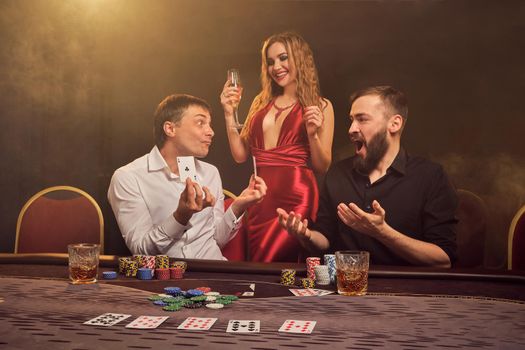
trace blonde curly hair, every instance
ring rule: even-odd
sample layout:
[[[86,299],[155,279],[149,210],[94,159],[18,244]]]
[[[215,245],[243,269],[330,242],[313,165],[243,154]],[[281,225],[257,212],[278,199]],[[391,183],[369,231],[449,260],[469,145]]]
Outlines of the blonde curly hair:
[[[250,136],[251,123],[254,114],[268,104],[275,97],[283,94],[284,89],[275,82],[268,72],[267,56],[267,52],[270,46],[277,42],[283,44],[286,48],[289,59],[296,69],[297,94],[299,102],[302,107],[317,105],[322,109],[322,103],[318,75],[314,60],[312,51],[307,43],[299,34],[292,32],[285,32],[270,36],[264,43],[261,51],[262,61],[260,78],[262,87],[261,91],[255,98],[250,108],[244,127],[241,132],[241,137],[246,141]]]

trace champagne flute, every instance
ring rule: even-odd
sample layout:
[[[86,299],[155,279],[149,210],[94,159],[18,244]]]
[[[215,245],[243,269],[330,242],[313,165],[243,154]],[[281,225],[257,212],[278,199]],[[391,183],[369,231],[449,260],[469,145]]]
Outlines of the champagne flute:
[[[235,87],[241,89],[242,89],[242,85],[239,70],[237,69],[228,69],[227,74],[227,79],[230,83],[229,86],[231,87]],[[237,129],[242,129],[243,125],[239,122],[238,111],[238,102],[234,102],[233,104],[234,112],[234,117],[235,119],[233,127]]]

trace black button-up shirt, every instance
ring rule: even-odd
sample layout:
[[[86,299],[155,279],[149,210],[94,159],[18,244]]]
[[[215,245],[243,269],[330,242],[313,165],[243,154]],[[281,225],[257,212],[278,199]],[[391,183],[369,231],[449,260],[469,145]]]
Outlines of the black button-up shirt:
[[[320,197],[320,202],[317,220],[311,227],[325,235],[330,241],[330,251],[345,250],[365,250],[370,252],[371,264],[394,265],[408,265],[407,261],[377,240],[354,230],[344,224],[337,216],[337,207],[339,203],[354,203],[367,212],[373,212],[372,203],[376,199],[386,212],[385,221],[394,229],[412,238],[435,244],[445,251],[453,263],[456,258],[456,218],[457,198],[456,193],[441,165],[419,157],[410,156],[402,148],[384,176],[371,185],[368,175],[362,175],[353,168],[353,156],[333,165],[326,175]]]

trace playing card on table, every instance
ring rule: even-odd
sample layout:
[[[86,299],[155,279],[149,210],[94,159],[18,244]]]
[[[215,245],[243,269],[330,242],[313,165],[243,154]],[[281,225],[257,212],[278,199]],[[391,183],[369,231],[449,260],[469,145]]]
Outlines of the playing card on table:
[[[318,289],[309,288],[307,289],[289,289],[291,293],[295,295],[296,296],[322,296],[334,293],[331,291],[324,290]]]
[[[278,331],[280,332],[293,333],[308,334],[312,333],[314,328],[316,324],[316,321],[293,320],[286,320]]]
[[[145,329],[152,329],[156,328],[162,323],[170,317],[168,316],[140,316],[126,326],[126,328]]]
[[[126,314],[106,313],[87,321],[83,323],[87,325],[104,326],[110,326],[114,325],[127,318],[131,316],[131,315]]]
[[[260,320],[230,320],[228,324],[228,326],[226,332],[233,333],[258,333],[260,329]]]
[[[241,296],[245,297],[249,297],[254,296],[254,292],[252,291],[247,291],[243,292]]]
[[[196,169],[195,165],[195,161],[193,156],[185,156],[181,157],[177,157],[177,162],[179,171],[180,181],[185,182],[188,177],[193,181],[197,181]]]
[[[215,322],[216,322],[217,318],[212,318],[192,317],[188,317],[185,321],[178,326],[177,329],[188,330],[209,330]]]

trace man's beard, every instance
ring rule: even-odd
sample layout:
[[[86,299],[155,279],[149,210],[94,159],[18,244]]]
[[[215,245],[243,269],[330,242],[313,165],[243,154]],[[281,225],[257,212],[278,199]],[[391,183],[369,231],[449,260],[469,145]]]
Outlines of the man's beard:
[[[357,171],[363,174],[368,175],[375,169],[388,150],[388,144],[386,134],[386,128],[379,132],[374,135],[366,145],[367,149],[366,156],[363,158],[358,155],[354,158],[354,166]]]

